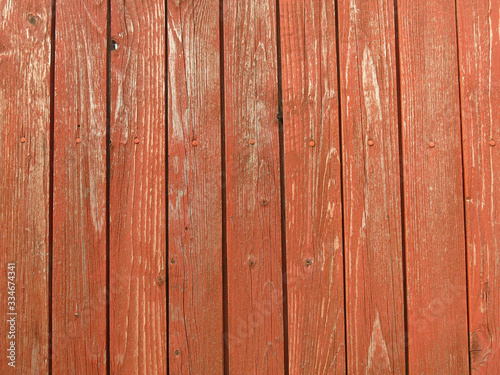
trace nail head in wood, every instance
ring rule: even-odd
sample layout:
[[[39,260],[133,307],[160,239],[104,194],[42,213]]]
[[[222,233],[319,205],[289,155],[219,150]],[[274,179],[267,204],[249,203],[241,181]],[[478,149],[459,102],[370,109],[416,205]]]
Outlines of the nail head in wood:
[[[77,144],[81,143],[81,138],[77,138],[76,141]]]
[[[28,20],[30,24],[35,25],[37,24],[37,19],[34,15],[30,14],[29,16],[28,14]]]
[[[314,147],[315,145],[315,141],[311,140],[309,143],[310,148],[311,147]]]
[[[192,143],[193,146],[197,146],[198,144],[199,143],[195,140],[193,140]]]
[[[25,137],[21,137],[20,139],[21,143],[25,143],[26,139]]]
[[[371,138],[368,142],[369,147],[370,146],[373,146],[374,144],[374,142]]]
[[[492,146],[495,146],[496,144],[495,140],[491,139],[493,140],[490,140],[489,144]]]
[[[310,259],[306,259],[306,262],[305,263],[307,267],[311,266],[312,264],[312,260]]]
[[[255,144],[255,140],[254,139],[250,139],[250,144],[253,145]]]
[[[430,143],[429,141],[429,146],[430,148],[434,148],[435,147],[435,143],[431,141]]]
[[[138,144],[140,142],[138,138],[135,138],[134,141],[135,144]]]

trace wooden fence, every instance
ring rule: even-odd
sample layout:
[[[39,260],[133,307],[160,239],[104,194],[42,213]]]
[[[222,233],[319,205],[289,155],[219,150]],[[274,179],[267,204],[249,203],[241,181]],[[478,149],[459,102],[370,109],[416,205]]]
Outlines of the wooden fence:
[[[500,163],[500,117],[500,0],[0,0],[0,254],[1,374],[366,374],[500,374]]]

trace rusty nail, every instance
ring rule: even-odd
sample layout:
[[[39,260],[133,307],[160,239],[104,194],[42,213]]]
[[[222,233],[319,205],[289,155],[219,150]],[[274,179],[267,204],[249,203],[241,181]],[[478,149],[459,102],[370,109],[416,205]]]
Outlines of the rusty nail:
[[[496,143],[493,139],[492,140],[491,139],[489,143],[491,146],[495,146],[496,144]]]
[[[249,263],[250,266],[252,266],[256,263],[252,260],[250,260]]]
[[[250,141],[250,144],[254,145],[255,144],[255,140],[254,139],[250,139],[249,143]]]
[[[429,141],[429,146],[430,148],[434,148],[435,147],[435,143],[431,141],[430,143]]]
[[[368,142],[369,147],[370,146],[373,146],[374,144],[374,142],[371,138]]]
[[[25,137],[21,137],[20,139],[21,143],[25,143],[26,139]]]
[[[311,147],[314,147],[315,145],[315,143],[312,139],[309,143],[310,148]]]
[[[268,205],[268,201],[265,199],[263,200],[261,201],[263,202],[261,202],[263,206],[267,206]]]
[[[308,267],[312,265],[312,260],[310,259],[306,259],[306,266],[308,266]]]
[[[180,353],[180,351],[179,350],[175,350],[174,353],[177,357]]]
[[[198,142],[195,140],[193,140],[192,143],[193,146],[197,146]]]
[[[81,143],[81,139],[79,138],[77,138],[76,141],[76,143]]]
[[[170,263],[171,262],[173,265],[175,263],[175,259],[171,259]]]

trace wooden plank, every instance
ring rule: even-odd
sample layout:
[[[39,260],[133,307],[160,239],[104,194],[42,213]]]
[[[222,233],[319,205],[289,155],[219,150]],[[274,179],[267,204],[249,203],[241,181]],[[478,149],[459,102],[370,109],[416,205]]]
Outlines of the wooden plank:
[[[465,373],[469,371],[468,358],[465,246],[462,168],[457,57],[455,3],[446,0],[398,1],[398,14],[400,59],[402,135],[404,170],[404,191],[407,287],[409,372],[414,373]]]
[[[0,346],[2,350],[0,364],[1,374],[24,374],[28,373],[47,374],[49,365],[49,332],[48,285],[50,160],[50,70],[52,13],[50,1],[1,1],[0,60],[0,207],[0,242],[2,246],[0,253],[0,265],[1,269],[0,288],[2,327],[0,331]]]
[[[244,0],[225,2],[223,12],[225,109],[227,229],[227,267],[229,372],[237,374],[279,374],[284,372],[284,352],[281,233],[280,218],[280,184],[278,99],[276,9],[274,0]]]
[[[340,79],[341,83],[344,202],[344,218],[346,269],[347,359],[349,373],[405,373],[405,343],[401,213],[401,198],[399,146],[394,4],[393,0],[341,0],[339,6]]]
[[[497,111],[500,106],[500,35],[498,31],[500,27],[500,3],[496,1],[490,2],[470,0],[459,0],[458,5],[459,40],[461,84],[463,142],[467,230],[469,303],[470,356],[472,373],[489,374],[500,373],[500,191],[498,187],[500,182],[500,116]]]
[[[167,374],[166,269],[166,125],[165,76],[166,54],[165,31],[165,2],[161,0],[136,1],[130,0],[121,1],[113,0],[111,4],[111,87],[109,216],[110,220],[109,280],[110,284],[110,372],[120,374]]]
[[[53,328],[53,373],[106,374],[106,95],[107,57],[107,3],[83,0],[77,1],[59,0],[57,4],[56,17],[54,131],[53,284],[52,314]]]
[[[223,348],[222,216],[221,161],[221,117],[219,17],[219,0],[167,0],[168,42],[168,163],[169,291],[169,344],[170,372],[177,374],[222,374],[224,365]]]
[[[287,270],[289,353],[289,374],[322,374],[345,373],[344,286],[342,236],[342,211],[339,124],[335,11],[334,3],[330,1],[308,1],[280,0],[281,49],[282,61],[284,164]]]

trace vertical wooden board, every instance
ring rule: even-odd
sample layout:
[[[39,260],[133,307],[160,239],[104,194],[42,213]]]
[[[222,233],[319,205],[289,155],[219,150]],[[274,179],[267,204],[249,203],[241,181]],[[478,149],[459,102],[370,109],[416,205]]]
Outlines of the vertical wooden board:
[[[339,43],[342,116],[343,167],[344,187],[344,219],[346,266],[346,319],[348,348],[347,359],[349,373],[405,373],[405,342],[401,215],[401,200],[396,62],[394,4],[392,0],[341,0],[339,4]]]
[[[456,33],[455,3],[444,0],[424,0],[420,1],[398,1],[399,40],[401,79],[401,107],[404,174],[405,225],[408,325],[408,346],[409,370],[413,373],[468,373],[467,310],[463,191]]]
[[[49,239],[50,124],[51,1],[1,1],[0,58],[0,225],[0,242],[2,246],[0,253],[1,278],[0,283],[0,311],[2,322],[0,333],[0,346],[2,350],[0,369],[1,374],[47,374],[49,350],[48,267]],[[14,263],[13,269],[8,269],[10,263]]]
[[[277,118],[278,102],[276,12],[274,0],[225,1],[223,12],[225,108],[227,231],[228,345],[229,354],[229,372],[237,374],[281,374],[284,370],[284,351],[281,236],[280,210],[279,122]]]
[[[343,278],[341,170],[340,157],[335,8],[334,1],[309,1],[280,0],[281,50],[282,64],[284,164],[287,270],[289,357],[289,374],[322,374],[345,373],[344,285]]]
[[[490,2],[470,0],[459,0],[458,4],[459,40],[461,82],[462,118],[467,230],[468,261],[470,356],[472,373],[485,374],[500,373],[500,192],[499,186],[500,182],[500,116],[497,111],[500,105],[500,3],[496,1]]]
[[[177,374],[223,374],[223,352],[222,221],[221,158],[221,114],[219,24],[219,2],[215,0],[167,0],[168,42],[168,204],[169,250],[168,266],[169,274],[169,367],[171,372]]]
[[[107,2],[58,0],[56,13],[54,125],[53,280],[52,314],[53,334],[53,373],[104,374],[106,370],[106,111],[107,43]]]
[[[110,372],[120,374],[167,374],[166,273],[166,159],[165,151],[166,131],[165,71],[166,59],[165,22],[165,0],[111,0],[111,67],[110,170],[109,195],[110,237],[109,264],[110,300],[109,314],[110,324]]]

